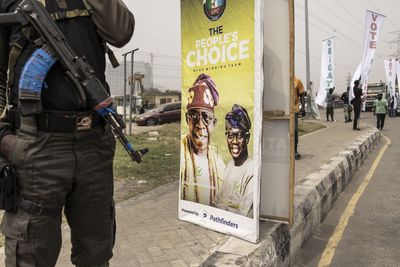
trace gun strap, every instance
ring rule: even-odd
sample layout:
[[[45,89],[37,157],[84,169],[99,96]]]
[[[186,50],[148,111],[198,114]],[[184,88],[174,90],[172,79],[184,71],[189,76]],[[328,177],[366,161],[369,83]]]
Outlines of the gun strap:
[[[60,9],[67,9],[67,5],[66,0],[57,0],[57,3]]]
[[[14,67],[18,58],[20,55],[25,44],[27,40],[27,39],[21,34],[17,41],[13,44],[10,50],[9,55],[8,64],[7,79],[6,84],[5,97],[6,105],[1,115],[1,119],[5,116],[7,108],[7,103],[9,103],[9,91],[13,84],[14,74]]]
[[[90,15],[89,11],[85,9],[75,9],[73,10],[61,11],[50,13],[50,16],[55,20],[69,19],[79,17],[89,17]]]
[[[94,11],[92,7],[88,4],[87,0],[82,0],[82,1],[84,4],[86,8],[89,12],[93,12]]]
[[[32,115],[28,116],[20,116],[20,127],[18,133],[19,136],[23,136],[24,140],[25,139],[31,140],[36,138],[37,130],[37,126],[36,117]]]
[[[119,65],[120,67],[120,65],[114,54],[114,53],[111,49],[107,44],[103,44],[105,45],[105,50],[109,59],[111,64],[112,64],[113,68],[117,68]]]

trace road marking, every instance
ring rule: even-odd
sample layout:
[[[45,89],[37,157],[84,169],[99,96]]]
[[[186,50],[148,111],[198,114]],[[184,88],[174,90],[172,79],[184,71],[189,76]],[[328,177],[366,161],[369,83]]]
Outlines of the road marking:
[[[351,216],[353,215],[355,207],[360,197],[361,197],[372,178],[375,172],[377,167],[381,160],[387,148],[391,143],[390,139],[384,136],[382,136],[386,139],[386,143],[377,156],[363,181],[358,188],[356,193],[353,196],[349,202],[337,225],[333,234],[330,238],[322,254],[321,258],[319,262],[318,267],[324,267],[330,265],[336,249],[343,235],[345,229]]]

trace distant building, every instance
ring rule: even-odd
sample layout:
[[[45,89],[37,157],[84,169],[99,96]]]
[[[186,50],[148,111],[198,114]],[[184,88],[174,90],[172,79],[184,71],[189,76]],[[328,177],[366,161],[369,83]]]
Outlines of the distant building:
[[[106,68],[106,79],[110,87],[111,95],[116,96],[120,96],[124,95],[124,62],[120,62],[120,66],[114,69],[110,63],[107,63]],[[150,63],[146,63],[142,61],[135,61],[133,73],[139,72],[144,75],[143,84],[145,90],[153,87],[153,72]],[[130,93],[129,76],[131,76],[131,62],[127,60],[126,73],[126,77],[127,81],[126,86],[126,93],[128,94]]]
[[[181,102],[181,92],[177,91],[173,91],[167,90],[163,92],[162,92],[157,89],[148,89],[141,97],[141,103],[143,104],[147,102],[147,104],[148,108],[152,108],[156,106],[158,106],[162,104],[169,103]],[[123,96],[114,96],[114,103],[119,106],[123,106],[124,100]],[[129,96],[127,96],[126,101],[127,104],[129,101]]]
[[[153,90],[153,91],[146,92],[146,93],[143,100],[148,101],[148,104],[150,107],[172,102],[180,102],[181,100],[181,92],[177,91],[172,91],[166,90],[168,91],[161,92],[157,90]]]

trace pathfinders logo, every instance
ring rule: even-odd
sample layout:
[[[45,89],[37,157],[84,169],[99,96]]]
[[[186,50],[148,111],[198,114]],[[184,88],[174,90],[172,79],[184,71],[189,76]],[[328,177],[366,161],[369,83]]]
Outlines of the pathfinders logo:
[[[226,6],[226,0],[203,0],[203,5],[204,11],[206,15],[211,21],[215,21],[219,19],[222,16]]]
[[[202,211],[200,220],[204,222],[206,222],[208,219],[208,212],[204,210],[205,211]]]

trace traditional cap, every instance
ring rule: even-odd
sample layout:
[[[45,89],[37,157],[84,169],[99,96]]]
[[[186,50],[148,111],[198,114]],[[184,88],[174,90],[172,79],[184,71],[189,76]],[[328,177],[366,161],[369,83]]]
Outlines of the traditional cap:
[[[235,128],[240,128],[247,132],[251,129],[251,122],[246,109],[238,104],[234,104],[231,111],[225,115],[225,123],[226,127]]]
[[[198,76],[193,85],[189,90],[188,95],[188,102],[187,109],[198,108],[202,108],[207,109],[214,112],[214,106],[218,105],[219,96],[216,85],[210,76],[203,73]]]

